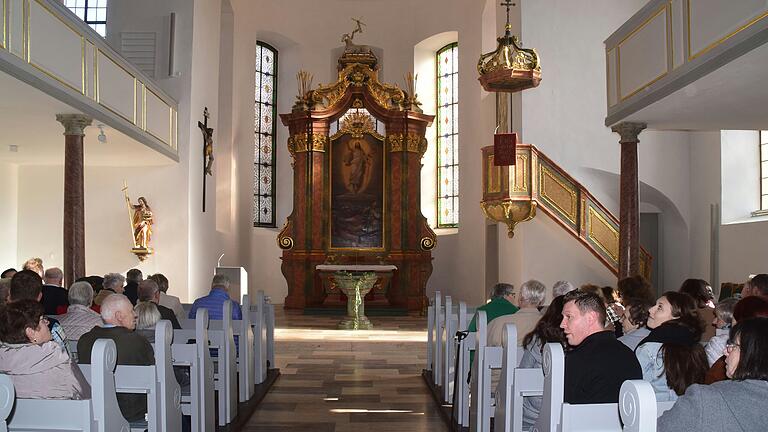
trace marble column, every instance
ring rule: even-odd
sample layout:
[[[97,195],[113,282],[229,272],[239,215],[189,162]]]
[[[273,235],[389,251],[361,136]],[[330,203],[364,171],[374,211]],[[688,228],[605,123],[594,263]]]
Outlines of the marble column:
[[[81,114],[57,114],[56,119],[65,127],[64,194],[63,237],[63,260],[64,286],[67,287],[78,278],[85,276],[85,249],[84,204],[84,168],[83,153],[84,129],[92,123],[92,118]]]
[[[630,122],[622,122],[612,127],[612,131],[620,134],[621,156],[620,188],[619,265],[619,279],[640,274],[639,213],[638,148],[638,134],[648,126],[644,123]]]

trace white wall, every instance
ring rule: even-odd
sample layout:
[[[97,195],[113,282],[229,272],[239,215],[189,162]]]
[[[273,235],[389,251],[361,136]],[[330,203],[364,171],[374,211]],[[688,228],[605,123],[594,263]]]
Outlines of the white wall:
[[[514,109],[515,123],[520,122],[523,142],[533,144],[587,188],[604,205],[617,216],[619,206],[618,179],[620,160],[619,136],[603,125],[606,114],[605,55],[603,40],[645,4],[643,0],[617,2],[606,0],[593,0],[586,2],[563,2],[552,0],[521,2],[522,41],[524,46],[536,48],[541,57],[543,79],[540,86],[523,92],[521,109]],[[658,281],[662,289],[676,288],[689,272],[689,137],[687,132],[667,132],[645,131],[640,135],[639,156],[640,200],[662,210],[664,277]],[[531,242],[518,247],[505,240],[505,235],[500,229],[501,280],[520,280],[520,275],[511,269],[519,268],[530,277],[543,277],[531,273],[528,266],[520,264],[519,251],[523,250],[530,261],[539,263],[541,270],[560,271],[562,255],[537,254],[533,244],[553,239],[538,239],[527,233],[520,236]],[[577,263],[588,251],[582,247],[583,251],[574,250],[571,258]],[[529,229],[529,222],[518,226],[517,231],[523,232]],[[604,275],[596,271],[594,278],[599,281]],[[519,260],[513,265],[507,265],[507,260]]]
[[[17,165],[8,163],[0,163],[0,204],[0,236],[3,245],[0,249],[0,266],[3,270],[7,268],[18,268],[20,264],[20,260],[17,255],[17,250],[18,210],[17,206],[18,202],[18,169]]]
[[[295,98],[295,75],[301,69],[314,73],[314,86],[335,81],[336,76],[327,72],[335,68],[336,58],[331,53],[341,45],[340,36],[355,27],[349,17],[362,17],[367,24],[363,34],[356,36],[355,42],[383,48],[384,58],[381,75],[385,81],[403,86],[403,74],[414,69],[414,46],[432,36],[447,32],[457,32],[460,49],[460,87],[461,101],[460,139],[463,144],[460,156],[462,166],[479,167],[479,148],[490,139],[493,129],[493,97],[485,94],[477,84],[475,64],[481,50],[489,51],[495,44],[494,36],[486,38],[482,31],[483,23],[489,22],[490,34],[495,34],[495,2],[467,2],[456,0],[357,2],[334,0],[319,2],[289,2],[274,0],[256,3],[244,0],[233,0],[232,4],[235,18],[234,53],[235,59],[233,93],[242,97],[233,99],[233,133],[241,160],[253,161],[253,100],[253,61],[255,40],[264,40],[279,50],[278,113],[289,112]],[[451,238],[440,236],[434,255],[434,271],[428,287],[461,296],[476,291],[480,300],[484,291],[484,222],[478,203],[480,199],[480,178],[468,175],[462,178],[461,230]],[[292,171],[285,143],[288,137],[286,128],[280,126],[278,130],[277,229],[252,228],[250,204],[239,206],[238,229],[243,239],[250,239],[240,245],[240,251],[247,263],[247,271],[258,278],[259,285],[277,302],[282,302],[287,292],[286,281],[279,271],[281,252],[275,243],[277,233],[292,209]],[[243,188],[238,194],[238,200],[247,204],[252,201],[250,188]],[[251,172],[246,169],[237,173],[240,184],[251,184]],[[461,263],[461,268],[473,270],[460,272],[454,263]]]
[[[760,208],[760,178],[759,131],[744,131],[724,130],[721,134],[721,150],[722,196],[722,224],[747,221],[751,219],[751,212]]]
[[[86,275],[102,275],[109,272],[123,273],[132,268],[140,268],[145,275],[161,271],[170,281],[169,293],[181,297],[183,302],[187,297],[187,267],[179,264],[179,257],[187,256],[187,243],[179,240],[186,237],[184,214],[177,209],[177,190],[185,185],[168,182],[169,171],[176,167],[152,167],[140,168],[142,174],[137,177],[135,168],[107,167],[85,167]],[[46,267],[63,265],[62,251],[63,207],[63,180],[64,174],[62,166],[21,166],[19,170],[19,218],[18,231],[19,239],[18,256],[21,260],[40,255]],[[129,189],[134,203],[140,193],[146,196],[155,216],[152,245],[157,253],[141,263],[130,251],[132,245],[131,230],[127,207],[121,190],[124,179],[128,181]]]

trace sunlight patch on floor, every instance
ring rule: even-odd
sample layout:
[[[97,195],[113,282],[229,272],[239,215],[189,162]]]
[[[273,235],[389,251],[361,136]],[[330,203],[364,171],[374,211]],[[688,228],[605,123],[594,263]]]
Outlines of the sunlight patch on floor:
[[[329,330],[307,329],[285,329],[275,328],[275,340],[282,341],[313,341],[326,340],[340,341],[405,342],[427,342],[427,336],[426,331],[387,330]]]

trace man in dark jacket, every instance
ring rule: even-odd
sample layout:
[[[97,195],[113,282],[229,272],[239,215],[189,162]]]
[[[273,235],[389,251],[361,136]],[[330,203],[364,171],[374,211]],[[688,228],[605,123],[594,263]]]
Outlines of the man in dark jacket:
[[[42,287],[42,303],[44,307],[44,313],[47,315],[59,315],[64,313],[69,304],[68,297],[68,290],[62,287],[63,278],[63,274],[62,270],[56,267],[52,267],[45,270],[43,279],[44,283]]]
[[[135,306],[138,300],[138,285],[143,279],[143,273],[138,269],[130,269],[126,274],[126,284],[124,288],[124,295],[129,299],[131,303]]]
[[[140,282],[138,286],[138,298],[139,302],[151,302],[155,304],[160,314],[161,319],[170,321],[173,329],[181,329],[180,324],[174,312],[170,309],[159,304],[160,294],[160,290],[158,285],[153,279],[147,279]]]
[[[97,339],[112,339],[115,343],[117,350],[117,365],[154,365],[155,361],[153,348],[145,338],[134,332],[136,317],[131,304],[126,296],[114,293],[105,298],[101,306],[101,315],[105,325],[101,327],[95,327],[80,338],[77,345],[78,349],[78,359],[80,364],[91,364],[91,348]],[[147,409],[147,402],[146,395],[117,393],[117,398],[119,406],[124,417],[129,421],[139,421],[144,420]]]
[[[566,403],[581,404],[617,403],[621,385],[625,380],[642,379],[641,368],[633,352],[626,346],[617,340],[613,332],[604,329],[606,310],[602,301],[597,295],[576,290],[569,293],[564,297],[563,319],[560,326],[564,330],[568,343],[574,348],[565,355],[564,399]]]

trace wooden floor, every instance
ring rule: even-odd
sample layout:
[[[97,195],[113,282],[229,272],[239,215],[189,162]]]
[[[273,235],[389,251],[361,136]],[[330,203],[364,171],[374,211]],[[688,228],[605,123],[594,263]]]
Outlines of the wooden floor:
[[[352,331],[336,330],[335,326],[341,317],[325,316],[308,316],[277,310],[275,338],[277,366],[282,374],[242,430],[265,432],[339,432],[420,431],[441,432],[447,430],[420,374],[426,363],[426,318],[417,316],[399,317],[370,317],[375,329],[368,331]]]

